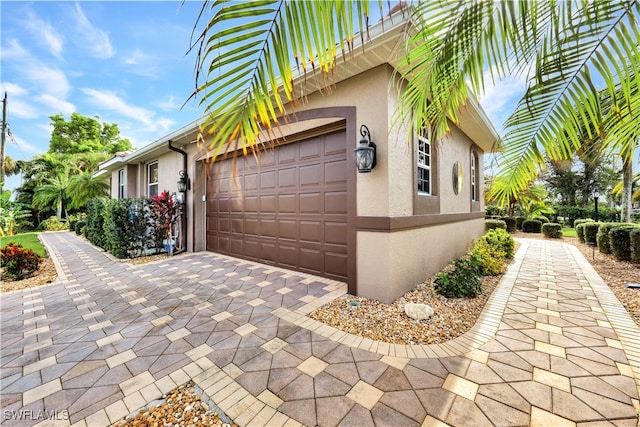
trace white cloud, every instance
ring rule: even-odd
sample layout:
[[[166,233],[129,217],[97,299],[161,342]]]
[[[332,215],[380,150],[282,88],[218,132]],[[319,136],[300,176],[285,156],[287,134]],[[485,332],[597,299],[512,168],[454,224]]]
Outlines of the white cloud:
[[[163,101],[158,102],[157,106],[165,110],[177,110],[181,105],[177,102],[175,97],[172,95],[170,95],[169,98]]]
[[[3,47],[2,54],[3,60],[21,58],[23,58],[29,55],[28,51],[20,44],[18,40],[14,39],[10,39],[8,42],[8,47]]]
[[[29,92],[24,88],[19,85],[13,83],[7,82],[3,82],[2,85],[2,92],[4,93],[5,91],[9,93],[10,95],[15,96],[20,96],[25,95]]]
[[[130,55],[126,56],[123,60],[124,63],[128,65],[137,65],[148,60],[150,56],[144,53],[139,49],[135,49]]]
[[[36,84],[42,89],[41,91],[52,95],[61,99],[66,99],[71,88],[66,76],[61,70],[42,65],[25,67],[24,76]]]
[[[43,94],[37,97],[37,101],[44,105],[48,106],[52,109],[57,113],[61,113],[66,116],[70,116],[76,110],[75,106],[71,103],[64,100],[58,98],[49,94]]]
[[[128,104],[118,96],[112,92],[108,91],[101,91],[89,88],[84,88],[80,90],[89,97],[91,103],[97,106],[120,114],[138,121],[153,129],[156,129],[156,123],[153,119],[154,114],[152,111],[139,107]]]
[[[42,152],[43,151],[39,148],[27,142],[23,139],[19,137],[14,135],[16,142],[18,147],[21,151],[34,154]]]
[[[115,52],[108,35],[105,31],[94,26],[87,17],[78,3],[76,3],[73,15],[77,25],[77,30],[86,48],[90,50],[93,57],[105,59],[113,57]]]
[[[26,24],[26,28],[34,35],[36,39],[43,42],[55,57],[61,59],[64,43],[63,36],[58,33],[50,24],[42,20],[31,11],[29,11],[27,15]]]
[[[155,121],[156,123],[160,128],[163,133],[167,133],[169,130],[173,128],[176,122],[173,120],[166,118],[160,118]]]

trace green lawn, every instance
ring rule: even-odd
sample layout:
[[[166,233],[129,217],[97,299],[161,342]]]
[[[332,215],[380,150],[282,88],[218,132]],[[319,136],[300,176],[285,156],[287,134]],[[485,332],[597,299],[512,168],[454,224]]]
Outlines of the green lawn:
[[[44,247],[37,237],[38,232],[30,232],[26,233],[22,233],[12,236],[0,237],[0,247],[4,247],[6,245],[11,242],[21,244],[25,248],[31,249],[36,253],[44,257],[47,256],[46,251]]]
[[[574,228],[563,228],[562,230],[564,238],[565,237],[578,237]]]

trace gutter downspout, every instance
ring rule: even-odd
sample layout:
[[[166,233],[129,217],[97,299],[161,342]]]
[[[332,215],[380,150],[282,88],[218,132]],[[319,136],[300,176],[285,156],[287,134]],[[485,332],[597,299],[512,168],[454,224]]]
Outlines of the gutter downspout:
[[[182,225],[182,233],[184,241],[184,247],[173,253],[176,255],[186,251],[187,245],[187,196],[185,191],[182,209],[182,214],[183,218]],[[187,170],[187,153],[183,150],[176,147],[172,146],[172,141],[168,139],[167,143],[170,150],[174,151],[183,155],[183,170],[185,174],[185,177],[188,177]],[[187,191],[189,189],[187,186]]]

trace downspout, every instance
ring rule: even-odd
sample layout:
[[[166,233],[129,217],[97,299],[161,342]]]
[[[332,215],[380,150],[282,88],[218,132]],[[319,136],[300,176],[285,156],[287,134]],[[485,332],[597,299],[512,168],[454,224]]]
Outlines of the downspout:
[[[176,255],[186,251],[187,245],[187,196],[185,190],[182,211],[182,218],[183,216],[182,225],[182,233],[184,242],[184,246],[178,251],[174,252],[174,255]],[[174,151],[183,155],[183,170],[188,180],[187,167],[187,153],[183,150],[176,147],[172,146],[172,141],[168,139],[167,143],[170,150]],[[189,188],[187,185],[187,192]]]

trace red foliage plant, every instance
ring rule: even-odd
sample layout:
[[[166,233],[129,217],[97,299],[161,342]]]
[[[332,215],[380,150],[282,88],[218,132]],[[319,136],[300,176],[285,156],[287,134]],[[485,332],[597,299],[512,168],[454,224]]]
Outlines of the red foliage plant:
[[[165,237],[168,236],[170,228],[174,221],[176,212],[176,207],[173,198],[166,190],[161,193],[150,198],[152,204],[152,208],[156,215],[157,221],[157,227],[162,230]]]
[[[35,253],[30,249],[25,249],[21,244],[9,243],[0,250],[0,265],[4,270],[4,275],[8,278],[14,280],[22,280],[37,271],[42,260],[41,256]]]

